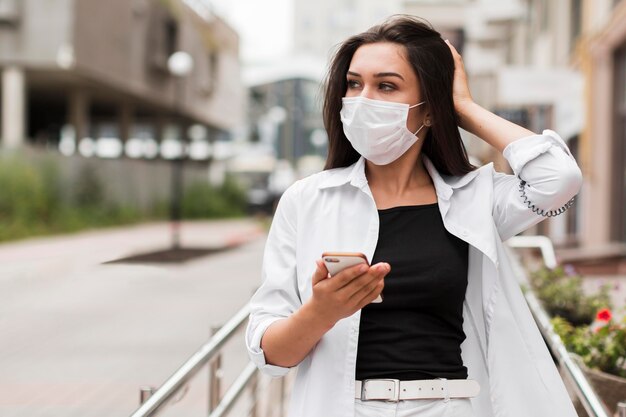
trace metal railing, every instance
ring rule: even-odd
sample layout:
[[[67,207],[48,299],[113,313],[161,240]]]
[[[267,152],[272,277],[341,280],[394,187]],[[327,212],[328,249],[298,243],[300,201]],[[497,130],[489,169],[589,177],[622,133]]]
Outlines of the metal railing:
[[[208,395],[209,399],[209,417],[224,417],[248,387],[252,391],[253,404],[250,415],[256,416],[258,370],[250,362],[220,399],[220,350],[229,339],[245,324],[249,314],[249,308],[247,304],[222,327],[214,333],[213,337],[190,358],[157,390],[150,387],[141,388],[140,395],[141,405],[130,417],[155,417],[168,403],[177,401],[175,397],[183,395],[186,385],[203,366],[209,365],[210,383]],[[525,291],[524,295],[535,320],[551,352],[563,370],[582,405],[590,417],[610,417],[610,414],[601,401],[578,365],[573,359],[552,327],[549,316],[532,291]],[[506,241],[509,248],[533,248],[540,249],[545,266],[554,269],[557,265],[554,249],[551,240],[544,236],[515,236]],[[526,281],[525,273],[520,264],[514,262],[514,268],[520,282]],[[619,402],[618,407],[618,417],[626,417],[626,402]],[[282,414],[284,398],[284,387],[281,379],[279,399]]]
[[[205,344],[193,355],[157,390],[150,387],[144,387],[140,389],[140,406],[130,417],[143,417],[156,416],[168,404],[177,402],[185,394],[186,386],[195,375],[205,366],[209,365],[209,392],[207,393],[209,401],[209,417],[222,417],[228,413],[248,387],[251,392],[253,404],[248,414],[256,417],[258,370],[250,361],[222,397],[220,399],[221,350],[225,343],[246,323],[249,313],[249,306],[246,305],[238,312],[223,326],[216,330],[210,340]],[[280,404],[282,409],[284,393],[281,388],[280,397]]]
[[[524,295],[534,318],[551,352],[558,362],[570,382],[575,394],[590,417],[610,417],[611,415],[599,398],[581,369],[571,356],[554,330],[547,313],[532,291],[525,291]],[[550,239],[545,236],[515,236],[505,242],[511,248],[535,248],[540,250],[545,266],[552,269],[556,267],[557,263],[554,248]],[[516,274],[524,274],[522,268],[518,264]],[[624,405],[624,417],[626,417],[626,403]]]

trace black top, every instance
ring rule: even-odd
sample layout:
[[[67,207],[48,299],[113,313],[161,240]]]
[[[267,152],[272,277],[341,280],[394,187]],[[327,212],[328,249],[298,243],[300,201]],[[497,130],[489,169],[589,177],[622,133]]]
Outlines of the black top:
[[[396,207],[379,211],[380,225],[378,242],[372,263],[388,262],[392,269],[386,277],[382,303],[368,305],[362,310],[361,317],[356,370],[356,379],[389,378],[404,380],[443,378],[454,379],[467,379],[467,369],[462,362],[460,346],[464,339],[462,309],[467,285],[468,261],[468,244],[448,232],[444,227],[437,203],[424,205]]]

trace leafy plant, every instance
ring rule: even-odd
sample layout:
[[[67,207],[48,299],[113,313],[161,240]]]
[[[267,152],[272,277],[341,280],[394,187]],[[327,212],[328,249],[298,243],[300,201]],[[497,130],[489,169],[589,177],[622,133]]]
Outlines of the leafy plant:
[[[243,215],[245,211],[245,193],[234,180],[227,178],[223,185],[218,188],[214,187],[207,183],[203,182],[195,182],[185,189],[182,204],[182,209],[183,217],[191,219],[206,218],[235,217]]]
[[[610,285],[603,285],[598,293],[589,295],[585,294],[582,288],[582,277],[575,272],[572,266],[565,265],[553,269],[543,268],[531,274],[530,279],[530,285],[548,312],[552,317],[551,322],[555,331],[561,338],[568,351],[577,355],[588,368],[595,369],[618,376],[626,377],[626,317],[616,324],[613,319],[609,294]]]
[[[45,156],[34,159],[20,153],[8,154],[0,153],[0,242],[45,234],[73,232],[88,228],[120,225],[155,219],[167,219],[169,215],[169,201],[159,201],[144,209],[139,209],[137,205],[110,201],[106,191],[106,180],[95,168],[98,164],[83,164],[73,181],[62,176],[58,160]],[[203,181],[194,184],[186,190],[183,205],[183,218],[213,218],[243,215],[245,210],[245,193],[232,178],[228,177],[222,187],[213,187]]]
[[[609,309],[603,309],[598,312],[593,324],[584,326],[574,326],[562,317],[555,317],[551,319],[554,330],[558,334],[569,351],[578,355],[587,367],[598,369],[604,372],[619,376],[626,377],[626,318],[615,323]]]
[[[611,287],[605,284],[598,293],[591,295],[585,294],[582,288],[582,277],[574,272],[572,268],[559,266],[553,269],[543,268],[532,273],[530,277],[530,283],[535,293],[551,316],[558,316],[562,317],[575,326],[589,324],[594,321],[596,312],[603,308],[611,308],[609,292]]]

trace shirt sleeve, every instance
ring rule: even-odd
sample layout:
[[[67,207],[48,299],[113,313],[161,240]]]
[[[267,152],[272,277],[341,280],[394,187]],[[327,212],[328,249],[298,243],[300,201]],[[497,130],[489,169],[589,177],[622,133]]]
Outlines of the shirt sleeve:
[[[268,327],[276,321],[287,318],[302,305],[297,283],[296,256],[296,236],[297,212],[296,207],[298,182],[289,188],[282,196],[277,207],[268,236],[263,257],[262,274],[262,284],[253,296],[250,302],[250,315],[245,337],[247,349],[252,362],[264,373],[274,377],[284,376],[290,369],[266,363],[264,352],[261,348],[261,340]]]
[[[559,214],[572,204],[572,200],[579,192],[582,186],[582,173],[564,141],[558,134],[550,130],[544,130],[541,135],[532,135],[516,140],[505,147],[502,154],[513,170],[514,175],[493,171],[494,191],[492,213],[500,238],[504,241],[538,223],[546,217]]]

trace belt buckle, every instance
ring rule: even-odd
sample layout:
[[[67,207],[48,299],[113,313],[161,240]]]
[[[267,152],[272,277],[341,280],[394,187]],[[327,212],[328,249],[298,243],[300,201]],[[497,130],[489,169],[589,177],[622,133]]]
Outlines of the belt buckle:
[[[362,382],[361,393],[361,400],[382,400],[392,402],[398,402],[400,394],[400,380],[396,379],[375,379],[371,380],[365,380]],[[393,384],[393,390],[390,398],[367,398],[366,385],[370,382],[389,382]]]

